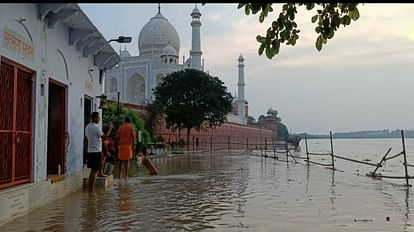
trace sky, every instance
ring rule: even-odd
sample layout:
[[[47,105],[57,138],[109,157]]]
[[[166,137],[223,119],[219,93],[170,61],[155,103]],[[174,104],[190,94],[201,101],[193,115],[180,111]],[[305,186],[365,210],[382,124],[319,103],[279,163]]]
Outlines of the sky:
[[[202,14],[201,19],[201,44],[206,71],[222,80],[232,95],[237,94],[238,66],[237,58],[241,53],[245,59],[245,93],[249,108],[249,114],[256,119],[261,115],[266,115],[269,108],[276,109],[282,121],[292,133],[326,134],[340,132],[387,129],[414,129],[414,13],[414,4],[364,4],[359,6],[360,18],[346,27],[341,27],[319,53],[315,47],[317,34],[314,29],[316,25],[311,23],[311,18],[314,13],[303,8],[298,10],[296,21],[300,30],[299,39],[295,46],[282,46],[279,54],[272,59],[258,55],[259,44],[255,39],[257,35],[263,35],[281,10],[281,4],[273,5],[274,11],[263,23],[259,23],[259,15],[245,15],[244,9],[237,9],[237,4],[218,4],[209,3],[197,6]],[[78,4],[106,39],[116,38],[120,35],[132,36],[132,43],[122,45],[133,55],[139,55],[138,46],[138,38],[140,30],[158,11],[158,4]],[[177,30],[180,38],[180,63],[184,55],[188,59],[191,46],[191,12],[195,4],[161,4],[161,12]],[[121,44],[111,43],[118,52]]]

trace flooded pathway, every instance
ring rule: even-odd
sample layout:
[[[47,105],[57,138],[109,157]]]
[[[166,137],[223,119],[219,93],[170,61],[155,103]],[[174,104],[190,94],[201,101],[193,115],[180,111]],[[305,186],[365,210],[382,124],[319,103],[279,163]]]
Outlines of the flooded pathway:
[[[408,188],[384,181],[375,180],[349,172],[334,172],[320,166],[286,163],[250,154],[232,153],[217,153],[191,154],[160,158],[153,160],[160,172],[160,176],[147,176],[143,166],[133,165],[130,178],[127,183],[114,178],[114,186],[110,189],[91,194],[80,191],[37,210],[28,215],[4,225],[0,231],[309,231],[414,231],[412,210],[414,206],[412,188]]]

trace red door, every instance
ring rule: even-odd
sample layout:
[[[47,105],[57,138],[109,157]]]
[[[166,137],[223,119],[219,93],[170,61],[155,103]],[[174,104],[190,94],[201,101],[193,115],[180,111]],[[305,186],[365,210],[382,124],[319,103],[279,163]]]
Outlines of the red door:
[[[49,81],[49,95],[48,118],[48,132],[47,171],[48,174],[58,174],[60,165],[61,174],[65,172],[65,144],[66,118],[66,86],[51,79]]]
[[[1,56],[0,77],[0,189],[31,181],[32,169],[32,106],[32,95],[33,71],[22,66]]]

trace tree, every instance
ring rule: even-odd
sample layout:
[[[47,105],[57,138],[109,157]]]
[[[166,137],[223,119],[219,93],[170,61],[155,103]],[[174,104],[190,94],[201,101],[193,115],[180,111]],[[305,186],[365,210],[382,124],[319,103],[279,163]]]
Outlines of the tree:
[[[255,124],[256,123],[256,119],[252,116],[248,116],[247,119],[247,124]]]
[[[266,118],[264,115],[260,115],[258,118],[257,122],[259,123],[263,123]]]
[[[283,123],[279,122],[277,126],[277,132],[278,140],[281,140],[286,141],[289,137],[289,133],[287,128]]]
[[[124,121],[125,116],[128,116],[131,120],[131,124],[137,132],[139,129],[141,132],[142,140],[145,144],[150,142],[150,135],[146,129],[145,128],[145,123],[143,119],[138,118],[137,113],[132,110],[126,107],[123,107],[121,103],[120,110],[120,122]],[[108,108],[108,109],[105,110],[102,118],[102,122],[103,128],[107,127],[107,126],[111,121],[113,123],[117,121],[118,110],[117,105],[116,103],[111,102],[107,104]],[[112,136],[116,135],[118,128],[114,127],[112,131]],[[138,140],[138,135],[137,138]]]
[[[318,35],[315,44],[317,50],[320,51],[323,45],[327,43],[328,39],[332,39],[335,33],[341,25],[345,26],[350,25],[351,21],[357,21],[360,15],[357,7],[358,3],[286,3],[282,5],[282,10],[279,14],[277,20],[273,21],[271,25],[268,29],[265,36],[257,35],[256,39],[260,44],[258,51],[259,55],[263,55],[264,50],[267,58],[272,59],[275,55],[279,54],[280,45],[283,44],[294,46],[299,38],[300,31],[297,27],[297,23],[295,21],[295,16],[297,12],[297,8],[304,6],[310,11],[317,6],[316,13],[311,19],[312,23],[318,22],[315,30]],[[261,24],[272,10],[273,12],[272,3],[240,3],[237,9],[244,8],[246,15],[253,14],[260,12],[259,21]]]
[[[162,118],[161,119],[162,113],[162,107],[159,103],[153,102],[152,102],[147,105],[147,109],[148,115],[146,122],[146,128],[150,133],[151,138],[155,141],[157,140],[160,141],[160,138],[156,139],[153,132],[154,126],[158,125],[157,124]]]
[[[154,93],[155,99],[153,104],[161,107],[161,112],[165,117],[168,129],[178,129],[179,133],[183,128],[187,129],[187,144],[189,144],[190,132],[192,128],[199,130],[205,128],[212,128],[221,125],[226,119],[226,115],[231,111],[233,98],[222,81],[217,77],[213,77],[201,71],[193,69],[186,69],[174,72],[166,76],[161,84],[156,87]]]

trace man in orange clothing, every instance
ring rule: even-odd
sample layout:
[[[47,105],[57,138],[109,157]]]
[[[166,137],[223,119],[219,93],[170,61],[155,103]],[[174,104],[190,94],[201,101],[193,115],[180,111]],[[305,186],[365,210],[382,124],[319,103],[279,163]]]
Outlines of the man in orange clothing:
[[[129,164],[129,160],[132,159],[133,149],[136,136],[135,130],[130,123],[130,118],[125,116],[124,123],[118,130],[118,158],[120,161],[120,178],[124,178],[124,180],[127,180],[128,174]]]

